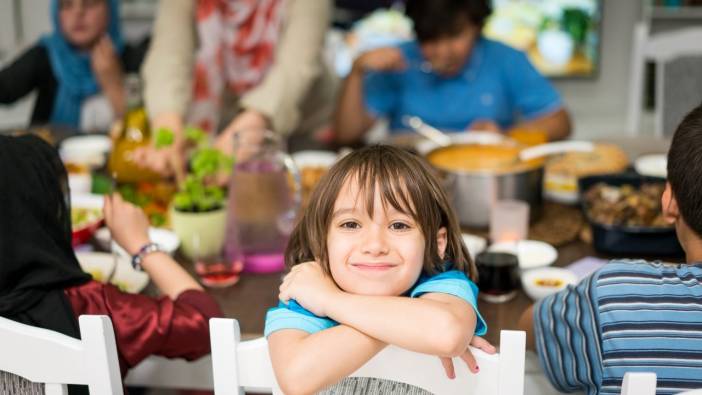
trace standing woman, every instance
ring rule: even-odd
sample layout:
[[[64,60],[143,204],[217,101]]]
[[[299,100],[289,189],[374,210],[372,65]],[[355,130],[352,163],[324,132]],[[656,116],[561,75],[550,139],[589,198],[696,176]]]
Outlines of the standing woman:
[[[146,166],[166,174],[182,170],[184,153],[183,125],[194,125],[211,132],[221,132],[216,146],[227,153],[232,151],[233,136],[238,130],[269,128],[284,136],[295,134],[313,135],[327,125],[333,111],[335,80],[323,61],[323,45],[331,16],[332,2],[327,0],[161,0],[150,46],[142,71],[145,85],[145,101],[154,130],[165,126],[176,132],[175,145],[169,149],[143,150],[136,154],[137,160]]]
[[[0,103],[9,104],[22,98],[36,89],[38,93],[31,119],[31,124],[50,124],[65,127],[98,130],[107,130],[113,119],[123,116],[124,110],[124,73],[137,71],[141,62],[141,56],[138,49],[124,46],[120,27],[119,0],[51,0],[50,9],[54,32],[44,36],[32,47],[26,51],[0,72]]]
[[[26,324],[56,331],[79,339],[78,318],[82,314],[107,315],[112,321],[122,375],[150,355],[196,359],[210,352],[208,320],[222,315],[219,306],[185,270],[168,255],[148,247],[148,221],[140,209],[124,201],[117,195],[105,201],[105,218],[114,240],[128,252],[141,258],[141,265],[163,296],[158,298],[122,292],[113,285],[97,282],[81,270],[71,244],[71,220],[66,173],[55,149],[35,136],[10,137],[0,135],[0,316]],[[0,372],[0,394],[3,389],[8,377]]]

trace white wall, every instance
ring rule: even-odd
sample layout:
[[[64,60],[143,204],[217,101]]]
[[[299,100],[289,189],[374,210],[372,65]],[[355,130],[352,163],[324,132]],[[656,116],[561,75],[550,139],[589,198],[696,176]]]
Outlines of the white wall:
[[[603,24],[601,32],[601,54],[599,75],[593,79],[573,80],[556,80],[555,85],[562,95],[574,119],[575,138],[593,138],[625,134],[626,104],[628,99],[631,49],[634,25],[642,18],[643,7],[642,0],[603,0]]]

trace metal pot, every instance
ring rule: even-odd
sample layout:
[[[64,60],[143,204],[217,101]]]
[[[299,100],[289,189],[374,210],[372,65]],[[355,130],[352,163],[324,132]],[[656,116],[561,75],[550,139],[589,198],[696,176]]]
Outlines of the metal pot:
[[[540,216],[542,207],[542,190],[544,171],[544,161],[539,159],[548,155],[570,151],[583,151],[592,150],[592,144],[587,142],[570,141],[544,144],[526,149],[517,150],[514,156],[514,163],[507,167],[498,169],[478,168],[474,170],[452,169],[435,166],[445,182],[445,187],[459,218],[461,225],[469,227],[486,228],[489,224],[491,207],[497,200],[519,200],[527,202],[530,206],[530,220],[533,221]],[[506,148],[511,144],[510,150],[514,149],[513,143],[508,143],[502,144],[479,144]],[[426,154],[428,160],[433,153],[444,148],[435,148]],[[454,147],[462,144],[451,144]]]
[[[542,197],[543,165],[538,167],[518,172],[475,172],[438,170],[444,181],[444,185],[462,226],[478,228],[486,228],[489,224],[491,208],[495,201],[508,199],[526,201],[530,206],[530,221],[537,219],[541,215]]]

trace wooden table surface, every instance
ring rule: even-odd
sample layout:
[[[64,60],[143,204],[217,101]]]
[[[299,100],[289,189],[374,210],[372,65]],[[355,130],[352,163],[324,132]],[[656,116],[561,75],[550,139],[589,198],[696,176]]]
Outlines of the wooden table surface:
[[[238,319],[241,330],[246,336],[263,334],[266,310],[278,304],[277,295],[282,273],[263,275],[243,274],[239,282],[232,287],[221,289],[209,289],[209,293],[220,303],[226,317]],[[499,332],[503,329],[517,329],[517,322],[521,314],[533,301],[520,289],[516,297],[510,301],[499,304],[489,303],[479,299],[479,310],[488,324],[489,329],[486,338],[494,344],[499,344]],[[559,256],[554,266],[564,267],[585,256],[596,256],[595,252],[590,245],[580,241],[575,241],[558,249]]]

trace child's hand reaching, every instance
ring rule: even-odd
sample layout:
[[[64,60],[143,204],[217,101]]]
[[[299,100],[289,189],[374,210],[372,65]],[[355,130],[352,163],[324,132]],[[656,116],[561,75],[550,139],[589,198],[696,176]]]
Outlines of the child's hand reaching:
[[[326,305],[334,293],[341,292],[333,281],[331,277],[325,274],[320,264],[314,261],[297,264],[292,269],[284,278],[280,288],[279,299],[286,303],[292,298],[303,307],[319,317],[326,317]]]
[[[490,354],[494,354],[496,351],[495,347],[483,338],[474,335],[469,345]],[[468,347],[460,357],[465,362],[472,373],[479,373],[479,367],[472,353]],[[440,357],[440,359],[445,370],[446,374],[449,379],[455,379],[455,372],[452,358]]]

